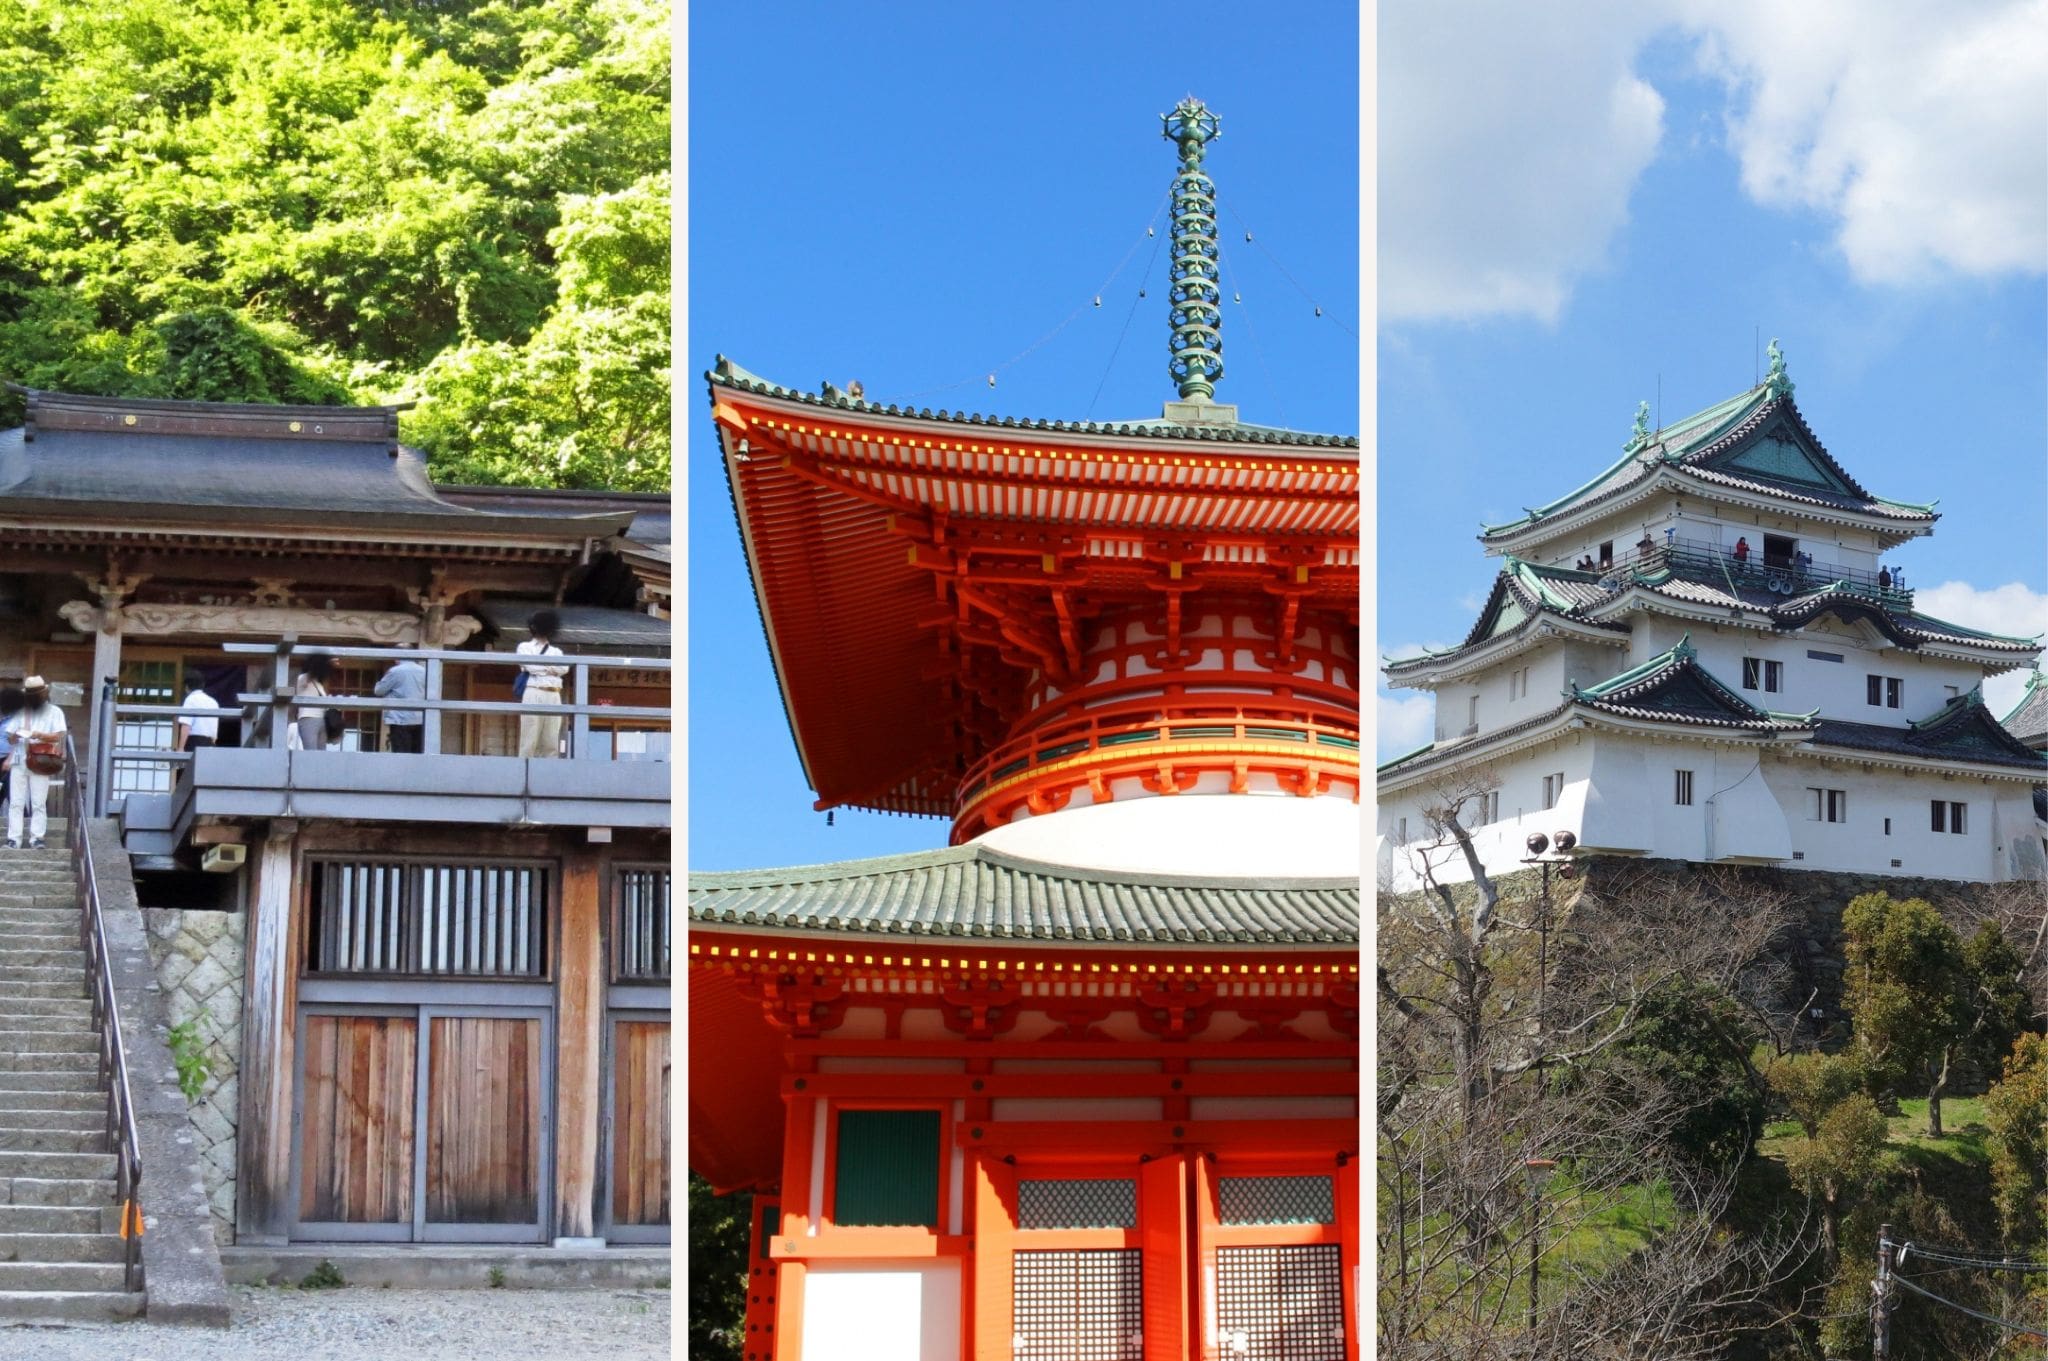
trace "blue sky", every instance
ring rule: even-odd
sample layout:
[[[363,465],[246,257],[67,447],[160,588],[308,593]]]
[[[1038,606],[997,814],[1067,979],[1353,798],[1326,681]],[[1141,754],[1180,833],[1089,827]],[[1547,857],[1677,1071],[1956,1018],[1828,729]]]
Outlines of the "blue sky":
[[[1982,3],[1920,12],[1920,22],[1785,29],[1817,20],[1749,2],[1712,8],[1673,1],[1550,17],[1537,32],[1518,7],[1470,4],[1381,14],[1378,647],[1394,656],[1463,637],[1499,565],[1474,542],[1480,521],[1504,521],[1579,484],[1618,458],[1639,400],[1659,401],[1668,422],[1752,385],[1757,335],[1781,340],[1801,409],[1830,451],[1876,495],[1941,504],[1936,534],[1896,551],[1927,612],[2008,633],[2048,630],[2048,326],[2041,273],[2048,202],[2048,62],[2028,5]],[[1384,756],[1429,740],[1426,692],[1381,693],[1377,747]],[[1994,705],[2019,684],[2015,675],[1989,688]],[[1962,65],[1980,74],[1960,83],[1939,74]]]
[[[690,663],[688,865],[701,870],[809,863],[944,846],[945,823],[841,811],[828,829],[801,777],[748,580],[700,376],[721,352],[765,379],[806,390],[861,379],[870,399],[989,414],[1099,420],[1157,417],[1167,397],[1164,197],[1176,165],[1157,116],[1191,92],[1220,114],[1224,133],[1206,161],[1221,200],[1226,291],[1225,376],[1216,393],[1250,421],[1346,435],[1359,431],[1358,22],[1352,3],[1319,3],[1198,12],[1175,22],[1154,7],[1119,5],[691,6],[689,11],[688,332],[680,391],[687,461]]]

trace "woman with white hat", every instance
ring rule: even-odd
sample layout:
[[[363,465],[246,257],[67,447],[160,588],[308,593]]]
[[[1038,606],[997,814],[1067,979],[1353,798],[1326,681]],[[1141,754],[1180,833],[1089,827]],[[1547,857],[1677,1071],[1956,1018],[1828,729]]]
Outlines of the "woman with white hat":
[[[9,793],[5,849],[20,849],[26,820],[30,846],[35,849],[44,849],[47,830],[47,799],[53,777],[62,770],[62,742],[68,727],[62,710],[51,701],[49,685],[42,676],[29,676],[22,684],[25,705],[0,726],[17,758],[9,761]]]

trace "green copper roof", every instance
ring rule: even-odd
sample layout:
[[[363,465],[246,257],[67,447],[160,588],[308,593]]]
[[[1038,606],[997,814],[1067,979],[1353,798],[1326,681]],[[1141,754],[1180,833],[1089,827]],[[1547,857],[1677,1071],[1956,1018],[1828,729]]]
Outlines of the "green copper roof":
[[[1635,667],[1588,687],[1571,686],[1572,700],[1626,716],[1752,728],[1810,728],[1819,710],[1801,714],[1772,711],[1753,705],[1701,666],[1687,633],[1673,647]]]
[[[1356,945],[1363,915],[1357,879],[1227,878],[1137,874],[1089,870],[1024,860],[971,843],[938,851],[783,869],[690,874],[687,915],[696,924],[849,934],[1037,942],[1083,942],[1137,944]]]
[[[2031,674],[2019,703],[2001,721],[2001,725],[2021,741],[2031,746],[2048,740],[2048,678],[2037,668]]]
[[[1587,482],[1553,501],[1527,508],[1523,516],[1501,524],[1482,524],[1482,542],[1522,532],[1546,519],[1636,486],[1663,467],[1678,469],[1705,482],[1816,506],[1897,520],[1933,520],[1933,505],[1902,502],[1872,496],[1832,458],[1804,422],[1791,398],[1791,384],[1779,368],[1767,381],[1653,432],[1647,430],[1641,411],[1622,458]]]

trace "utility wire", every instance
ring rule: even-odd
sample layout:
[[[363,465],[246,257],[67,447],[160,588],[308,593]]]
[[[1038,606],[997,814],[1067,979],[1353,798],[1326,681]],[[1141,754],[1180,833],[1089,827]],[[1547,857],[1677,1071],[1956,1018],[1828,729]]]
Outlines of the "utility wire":
[[[1336,314],[1323,308],[1319,301],[1305,288],[1265,246],[1263,242],[1235,211],[1234,206],[1219,195],[1216,201],[1230,213],[1240,229],[1244,231],[1247,241],[1255,246],[1316,310],[1318,314],[1326,316],[1355,340],[1359,338],[1357,331]]]
[[[1100,305],[1100,299],[1121,273],[1146,236],[1141,235],[1135,238],[1118,264],[1088,298],[1075,307],[1063,320],[1028,346],[986,373],[989,379],[1015,365],[1055,338],[1084,313]],[[902,398],[903,403],[965,386],[978,380],[978,376],[971,376],[957,381],[921,390]],[[1154,232],[1161,212],[1171,196],[1170,186],[1156,206],[1145,228],[1148,235]]]
[[[1901,1256],[1922,1257],[1964,1266],[1992,1270],[2009,1270],[2033,1273],[2038,1272],[2048,1272],[2048,1262],[2019,1261],[2014,1259],[1996,1259],[1950,1254],[1937,1249],[1926,1248],[1914,1243],[1902,1244]]]
[[[1891,1278],[1896,1283],[1916,1293],[1971,1317],[1996,1325],[2007,1331],[2015,1333],[2028,1340],[2048,1341],[2048,1334],[2028,1324],[2022,1324],[1983,1312],[1933,1293],[1917,1285],[1910,1279],[1900,1275],[1895,1271]]]

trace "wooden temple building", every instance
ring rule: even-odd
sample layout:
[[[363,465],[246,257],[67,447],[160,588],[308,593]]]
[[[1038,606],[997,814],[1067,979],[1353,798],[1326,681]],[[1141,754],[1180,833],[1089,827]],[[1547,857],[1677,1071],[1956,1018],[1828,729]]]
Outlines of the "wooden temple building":
[[[670,514],[667,496],[434,486],[420,454],[398,442],[398,409],[227,405],[27,393],[24,425],[0,433],[0,677],[47,676],[71,723],[88,810],[116,820],[122,852],[94,872],[133,880],[174,1015],[194,1016],[213,1074],[192,1113],[220,1240],[244,1245],[365,1240],[579,1245],[668,1240]],[[517,756],[512,649],[541,607],[558,610],[565,677],[560,760]],[[222,707],[219,741],[193,753],[172,751],[189,675]],[[422,664],[427,695],[408,704],[373,696],[380,675],[407,657]],[[327,749],[301,750],[288,736],[306,709],[338,710],[343,730]],[[315,651],[334,659],[327,699],[302,701],[294,683]],[[420,752],[389,749],[391,712],[422,714]]]
[[[876,860],[690,876],[689,1167],[721,1191],[752,1191],[756,1226],[741,1354],[751,1361],[1177,1361],[1235,1357],[1341,1361],[1360,1355],[1358,441],[1244,423],[1212,394],[1222,366],[1213,187],[1200,165],[1217,120],[1191,99],[1166,120],[1175,144],[1173,372],[1180,394],[1159,419],[1096,425],[915,411],[768,384],[723,359],[708,377],[715,430],[790,726],[820,809],[845,806],[948,819],[950,846]]]

